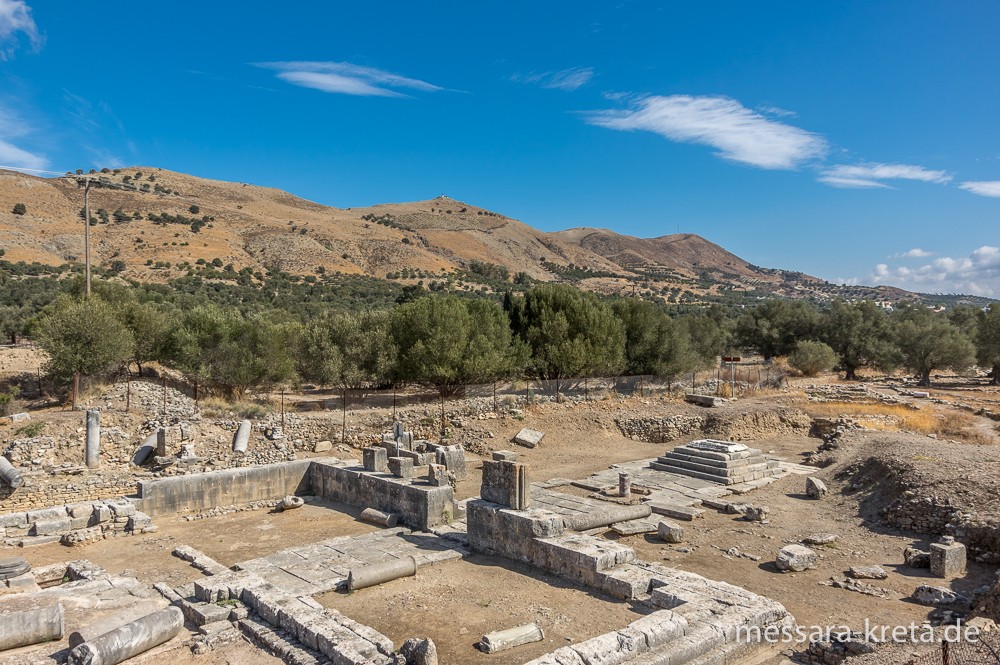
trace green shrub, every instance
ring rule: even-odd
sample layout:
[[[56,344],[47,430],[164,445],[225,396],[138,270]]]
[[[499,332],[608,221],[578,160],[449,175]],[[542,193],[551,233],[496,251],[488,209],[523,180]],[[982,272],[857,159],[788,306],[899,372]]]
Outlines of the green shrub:
[[[27,206],[23,203],[17,203],[13,206],[12,213],[16,215],[25,215],[27,211]]]
[[[44,430],[46,426],[46,422],[36,421],[23,426],[14,432],[15,436],[19,436],[27,438],[33,438],[39,436]]]
[[[814,376],[823,371],[829,371],[837,363],[838,357],[835,351],[829,346],[821,341],[800,341],[794,350],[788,357],[788,361],[791,366],[806,376]]]

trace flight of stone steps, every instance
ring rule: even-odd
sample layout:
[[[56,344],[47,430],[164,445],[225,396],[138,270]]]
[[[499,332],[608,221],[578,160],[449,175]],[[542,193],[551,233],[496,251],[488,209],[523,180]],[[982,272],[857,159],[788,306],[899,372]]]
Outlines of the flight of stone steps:
[[[731,485],[781,475],[780,461],[766,458],[759,449],[750,448],[744,444],[704,439],[676,447],[650,464],[651,468],[661,471],[688,476],[724,485]]]

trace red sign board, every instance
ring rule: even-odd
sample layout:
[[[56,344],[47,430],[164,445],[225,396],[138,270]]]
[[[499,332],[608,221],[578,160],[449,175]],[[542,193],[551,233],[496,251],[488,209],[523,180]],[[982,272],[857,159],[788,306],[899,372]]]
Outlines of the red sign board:
[[[723,357],[722,360],[723,362],[732,363],[739,362],[742,360],[741,357]]]

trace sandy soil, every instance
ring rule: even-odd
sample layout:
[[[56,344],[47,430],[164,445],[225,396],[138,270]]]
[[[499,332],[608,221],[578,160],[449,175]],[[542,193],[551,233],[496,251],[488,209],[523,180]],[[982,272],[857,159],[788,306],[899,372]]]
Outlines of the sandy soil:
[[[383,632],[398,645],[409,637],[420,635],[433,638],[442,663],[488,663],[492,665],[518,665],[560,647],[607,631],[611,626],[623,626],[640,617],[629,604],[590,592],[556,577],[539,574],[528,567],[491,557],[475,555],[464,561],[454,561],[422,569],[417,576],[398,580],[351,594],[333,592],[317,597],[319,601]],[[505,652],[488,655],[477,650],[476,645],[484,634],[525,624],[536,621],[545,631],[545,640]]]

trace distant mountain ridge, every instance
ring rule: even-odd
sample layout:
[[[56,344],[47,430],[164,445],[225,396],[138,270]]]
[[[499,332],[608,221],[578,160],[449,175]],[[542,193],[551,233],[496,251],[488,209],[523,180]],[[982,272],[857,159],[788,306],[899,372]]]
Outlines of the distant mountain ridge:
[[[849,287],[833,285],[801,273],[757,267],[700,236],[686,233],[639,239],[604,229],[578,228],[552,233],[540,231],[511,217],[443,196],[424,201],[376,205],[362,208],[336,208],[315,203],[274,188],[206,179],[162,169],[138,166],[79,176],[91,178],[91,252],[95,264],[114,268],[124,277],[146,282],[165,282],[214,264],[254,273],[276,269],[304,277],[332,272],[427,284],[437,280],[453,288],[499,290],[498,275],[541,281],[571,281],[581,288],[602,293],[641,293],[681,304],[725,299],[751,300],[771,296],[799,298],[863,297],[893,301],[925,299],[919,295],[888,287]],[[83,191],[75,177],[48,179],[0,169],[0,245],[7,261],[59,265],[83,260]],[[12,213],[15,203],[23,203],[27,210],[22,216]]]

